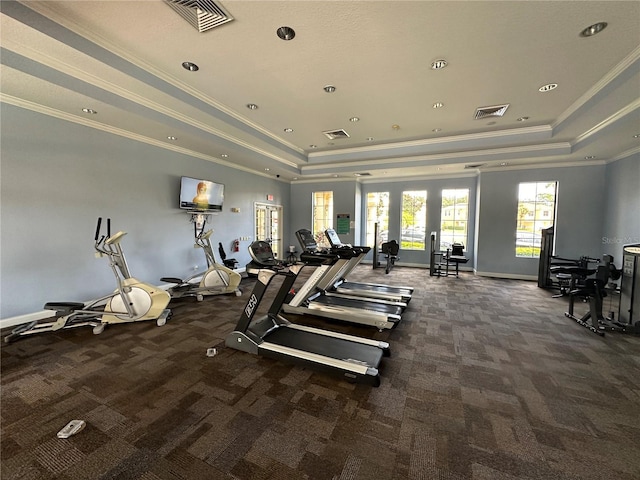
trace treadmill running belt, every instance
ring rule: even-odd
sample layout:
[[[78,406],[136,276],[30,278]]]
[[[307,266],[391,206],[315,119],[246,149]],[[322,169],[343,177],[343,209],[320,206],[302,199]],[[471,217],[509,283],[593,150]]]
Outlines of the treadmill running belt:
[[[373,302],[366,302],[361,300],[339,297],[322,295],[312,300],[314,303],[342,307],[354,308],[364,310],[374,311],[384,313],[391,315],[393,314],[398,315],[402,315],[402,307],[392,305]]]
[[[267,335],[263,340],[267,342],[325,356],[336,359],[343,360],[354,360],[358,363],[365,364],[370,367],[377,368],[380,363],[383,356],[383,350],[375,346],[351,342],[346,340],[294,329],[295,328],[278,328]]]
[[[340,284],[339,283],[338,288],[353,289],[366,291],[403,294],[411,295],[411,293],[408,289],[399,287],[395,287],[382,285],[376,285],[364,284],[348,282],[344,282]]]

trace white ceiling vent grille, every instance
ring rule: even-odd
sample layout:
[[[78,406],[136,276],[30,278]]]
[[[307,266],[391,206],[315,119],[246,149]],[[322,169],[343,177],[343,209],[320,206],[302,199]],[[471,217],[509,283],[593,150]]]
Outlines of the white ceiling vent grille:
[[[486,107],[481,107],[477,109],[474,118],[477,120],[489,117],[502,117],[505,113],[510,104],[505,104],[503,105],[492,106]]]
[[[233,20],[233,17],[219,5],[210,0],[164,0],[168,5],[200,32],[203,32]]]
[[[350,137],[348,133],[343,129],[339,129],[337,130],[333,130],[321,132],[329,139],[332,140],[344,138],[348,138]]]

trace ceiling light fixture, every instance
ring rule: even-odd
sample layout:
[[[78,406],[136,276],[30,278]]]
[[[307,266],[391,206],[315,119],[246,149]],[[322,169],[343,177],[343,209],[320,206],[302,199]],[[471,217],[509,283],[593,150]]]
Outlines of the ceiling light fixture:
[[[440,60],[436,60],[431,63],[431,69],[438,70],[436,69],[441,69],[445,68],[448,64],[448,62],[447,61],[443,59],[438,59]]]
[[[632,137],[635,138],[640,138],[640,134],[636,134]]]
[[[443,129],[439,128],[434,128],[432,131],[435,133],[439,132]]]
[[[368,141],[372,141],[375,139],[372,137],[367,137],[366,140]]]
[[[524,117],[519,117],[517,120],[517,121],[522,122],[527,120],[530,118],[527,116],[522,116]]]
[[[583,157],[587,160],[593,159],[597,158],[593,155],[591,155]]]
[[[268,168],[263,169],[266,171],[270,171],[270,168],[266,167]]]
[[[313,144],[309,145],[309,147],[313,149],[317,148],[317,145]]]
[[[221,154],[221,157],[223,158],[227,158],[230,156],[227,154]]]
[[[506,166],[509,164],[506,162],[502,162],[501,161],[500,166]]]
[[[540,92],[547,92],[556,89],[558,86],[559,85],[555,83],[552,83],[541,86],[539,89]]]
[[[250,103],[246,105],[247,108],[251,110],[255,110],[259,108],[258,105],[257,105],[253,103]]]
[[[397,124],[393,124],[391,128],[394,130],[399,130],[400,128],[401,127]]]
[[[199,70],[199,67],[195,64],[191,62],[183,62],[182,64],[183,68],[184,68],[190,71],[194,72]]]
[[[288,133],[292,133],[293,131],[293,129],[291,128],[286,128],[285,127],[284,132]]]
[[[579,36],[584,37],[589,37],[595,35],[603,30],[607,27],[607,23],[605,22],[598,22],[598,23],[591,25],[583,30],[580,34]]]
[[[327,86],[323,87],[324,91],[328,93],[332,93],[336,91],[336,87],[332,85],[325,85]]]
[[[295,36],[296,34],[294,30],[290,27],[286,26],[283,26],[278,28],[276,32],[278,37],[283,40],[287,41],[292,40]]]
[[[359,117],[352,117],[348,120],[351,122],[358,122],[360,120]]]
[[[97,114],[97,111],[94,110],[89,108],[84,108],[81,110],[85,113],[92,114]]]
[[[173,136],[167,136],[167,139],[173,141],[177,140],[177,137]]]
[[[440,102],[437,102],[433,104],[433,108],[436,109],[441,108],[445,105],[444,104]]]

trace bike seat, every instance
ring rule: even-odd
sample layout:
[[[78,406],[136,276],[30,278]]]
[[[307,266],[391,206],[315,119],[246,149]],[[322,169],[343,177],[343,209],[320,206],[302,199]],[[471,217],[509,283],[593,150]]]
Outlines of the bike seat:
[[[597,271],[594,269],[589,269],[577,266],[551,266],[550,269],[551,273],[558,274],[568,274],[576,277],[585,278],[593,274]]]

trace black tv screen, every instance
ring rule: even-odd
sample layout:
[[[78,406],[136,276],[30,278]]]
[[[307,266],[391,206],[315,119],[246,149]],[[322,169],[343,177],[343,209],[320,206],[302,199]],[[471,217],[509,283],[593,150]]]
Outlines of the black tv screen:
[[[222,211],[224,196],[224,185],[210,181],[183,176],[181,179],[180,196],[180,208],[189,210],[204,211]]]

